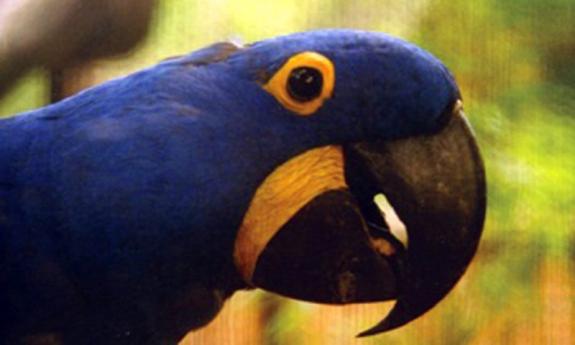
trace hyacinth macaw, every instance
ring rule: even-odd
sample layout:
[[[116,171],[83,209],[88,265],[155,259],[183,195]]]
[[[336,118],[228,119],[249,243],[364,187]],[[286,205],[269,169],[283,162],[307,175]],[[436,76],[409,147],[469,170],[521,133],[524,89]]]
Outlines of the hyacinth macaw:
[[[225,300],[237,290],[256,287],[296,299],[321,303],[344,304],[397,299],[394,308],[382,322],[360,335],[369,335],[400,327],[429,310],[449,292],[462,275],[475,252],[483,226],[486,193],[483,167],[477,146],[463,113],[460,93],[452,76],[440,61],[421,48],[384,34],[350,30],[323,30],[288,35],[243,46],[221,42],[184,56],[170,59],[137,73],[99,85],[55,104],[0,121],[0,344],[31,343],[45,335],[62,344],[144,344],[175,343],[191,330],[203,326],[217,314]],[[373,200],[375,194],[384,193],[407,228],[408,245],[396,239]]]

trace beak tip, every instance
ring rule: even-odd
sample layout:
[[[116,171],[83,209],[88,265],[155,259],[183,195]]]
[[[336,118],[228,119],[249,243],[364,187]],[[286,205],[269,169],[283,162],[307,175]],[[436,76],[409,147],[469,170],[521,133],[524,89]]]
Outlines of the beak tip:
[[[356,335],[356,338],[363,338],[381,333],[386,331],[390,329],[386,328],[388,327],[380,326],[382,324],[378,324],[378,325],[372,327],[366,330],[361,332]]]
[[[392,310],[384,319],[374,326],[358,334],[356,337],[365,337],[375,335],[381,333],[390,331],[400,327],[410,322],[416,318],[424,312],[409,312],[406,308],[402,301],[398,301],[395,305]]]
[[[389,331],[401,326],[402,324],[393,325],[389,323],[389,318],[386,318],[378,324],[364,331],[363,331],[356,335],[357,338],[362,338],[375,335],[381,333]]]

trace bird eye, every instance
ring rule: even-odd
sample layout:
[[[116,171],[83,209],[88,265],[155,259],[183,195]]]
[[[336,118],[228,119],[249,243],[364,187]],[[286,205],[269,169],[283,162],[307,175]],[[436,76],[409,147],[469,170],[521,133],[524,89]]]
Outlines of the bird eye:
[[[301,115],[310,115],[316,112],[323,104],[325,100],[331,97],[335,82],[335,76],[334,65],[327,57],[315,52],[302,52],[291,57],[272,77],[263,87],[267,91],[275,97],[278,102],[291,111]]]
[[[311,67],[299,67],[292,70],[288,79],[287,86],[287,90],[290,96],[296,100],[302,102],[310,101],[317,97],[321,94],[323,82],[323,78],[320,71]]]

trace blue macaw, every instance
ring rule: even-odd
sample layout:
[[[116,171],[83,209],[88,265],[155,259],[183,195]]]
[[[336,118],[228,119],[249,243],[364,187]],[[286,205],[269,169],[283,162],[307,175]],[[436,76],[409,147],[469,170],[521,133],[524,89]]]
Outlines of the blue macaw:
[[[360,335],[370,335],[402,326],[429,310],[451,290],[470,262],[480,238],[485,210],[485,180],[480,154],[462,111],[461,95],[449,71],[431,54],[405,41],[379,33],[350,30],[321,30],[289,35],[242,46],[219,43],[92,88],[58,103],[0,121],[0,344],[30,343],[48,334],[62,344],[142,344],[175,343],[189,331],[207,324],[236,290],[256,287],[297,299],[322,303],[344,304],[397,299],[395,307],[382,322]],[[383,192],[406,226],[409,239],[407,246],[394,236],[372,198]]]

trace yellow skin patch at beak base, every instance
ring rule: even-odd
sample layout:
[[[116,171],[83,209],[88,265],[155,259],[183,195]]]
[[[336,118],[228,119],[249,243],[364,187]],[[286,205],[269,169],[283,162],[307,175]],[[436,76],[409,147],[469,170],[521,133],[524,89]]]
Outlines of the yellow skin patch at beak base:
[[[244,280],[250,284],[258,258],[266,245],[282,226],[304,206],[317,196],[327,191],[336,189],[347,188],[344,173],[344,163],[342,149],[338,146],[326,146],[310,150],[288,161],[274,170],[264,181],[257,190],[245,215],[236,238],[234,252],[234,261]]]

